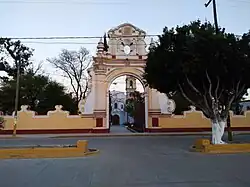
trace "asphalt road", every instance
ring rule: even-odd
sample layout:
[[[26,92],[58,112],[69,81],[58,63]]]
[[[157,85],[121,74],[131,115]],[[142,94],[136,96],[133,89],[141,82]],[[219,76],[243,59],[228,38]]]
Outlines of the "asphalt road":
[[[81,158],[59,159],[40,159],[0,160],[0,186],[8,187],[91,187],[156,187],[225,187],[250,187],[250,154],[243,154],[207,155],[189,152],[188,149],[197,137],[191,136],[164,136],[150,137],[122,137],[84,138],[89,140],[89,148],[100,148],[100,154],[93,156]],[[63,144],[73,144],[78,140],[73,138],[67,139],[30,138],[24,139],[14,139],[0,140],[0,146],[42,145]],[[236,137],[238,141],[250,141],[250,135]]]

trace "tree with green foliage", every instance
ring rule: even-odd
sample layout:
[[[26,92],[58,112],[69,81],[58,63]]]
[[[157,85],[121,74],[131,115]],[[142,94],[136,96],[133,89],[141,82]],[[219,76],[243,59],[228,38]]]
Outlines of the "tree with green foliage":
[[[20,67],[20,74],[23,74],[27,69],[31,63],[30,58],[31,58],[33,54],[33,50],[26,46],[22,44],[19,40],[17,41],[12,41],[11,39],[7,38],[0,38],[0,70],[4,71],[9,75],[7,76],[16,77],[17,75],[17,70],[18,64]],[[8,77],[3,77],[4,80]]]
[[[125,110],[129,115],[129,116],[133,117],[135,116],[136,108],[137,103],[144,103],[144,99],[141,93],[137,91],[136,91],[132,93],[131,93],[130,97],[126,100],[125,109]]]
[[[35,111],[39,114],[45,114],[49,111],[54,109],[55,105],[63,105],[64,109],[69,111],[74,114],[78,112],[75,103],[75,101],[69,94],[65,93],[65,88],[60,84],[54,81],[49,80],[49,78],[45,76],[41,75],[36,75],[28,73],[21,76],[20,83],[20,89],[19,110],[21,105],[29,105],[31,110]],[[0,88],[0,110],[7,114],[11,115],[14,110],[14,105],[16,85],[16,79],[10,79],[4,82],[3,82]]]
[[[183,97],[180,93],[175,93],[172,97],[172,98],[175,102],[176,107],[174,112],[173,113],[173,114],[178,115],[183,115],[184,110],[185,111],[187,111],[191,108],[189,108],[190,104],[191,103],[184,98]]]
[[[30,59],[33,54],[33,50],[24,45],[19,41],[13,41],[7,38],[0,38],[0,71],[4,71],[7,73],[8,77],[1,77],[0,88],[0,111],[2,111],[6,114],[12,114],[14,110],[15,100],[16,95],[17,73],[17,68],[20,64],[20,72],[19,99],[18,108],[20,108],[20,105],[29,105],[31,109],[41,114],[46,114],[50,110],[54,110],[54,105],[63,105],[65,109],[72,113],[76,113],[77,109],[75,99],[70,95],[66,93],[64,87],[60,84],[54,81],[49,80],[49,78],[40,74],[37,74],[41,67],[41,63],[36,70],[33,65]]]
[[[134,115],[135,111],[135,100],[131,98],[130,98],[126,100],[125,106],[125,110],[130,117],[134,117],[135,113]]]
[[[146,64],[144,77],[151,88],[152,87],[163,93],[165,93],[171,98],[175,92],[179,92],[190,103],[201,110],[205,116],[211,120],[212,126],[212,144],[223,144],[222,138],[230,109],[233,102],[237,101],[243,97],[250,85],[250,32],[245,34],[241,37],[237,37],[233,34],[224,32],[226,30],[220,28],[217,34],[213,25],[208,22],[202,23],[199,21],[194,21],[187,25],[170,29],[164,27],[163,34],[159,37],[159,41],[155,45],[151,45]]]

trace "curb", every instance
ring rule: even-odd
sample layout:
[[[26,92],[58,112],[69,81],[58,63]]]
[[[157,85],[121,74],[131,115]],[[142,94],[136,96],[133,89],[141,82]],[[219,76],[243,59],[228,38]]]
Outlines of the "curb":
[[[135,136],[139,137],[148,136],[154,137],[152,136],[211,136],[211,132],[199,132],[195,133],[189,132],[191,133],[186,132],[182,133],[181,132],[177,133],[171,132],[167,133],[144,133],[133,132],[129,133],[101,133],[95,134],[91,133],[87,134],[69,135],[54,135],[52,134],[48,136],[42,136],[37,135],[37,136],[32,135],[32,137],[29,137],[29,135],[25,136],[26,135],[22,136],[22,135],[14,137],[10,136],[6,136],[2,137],[1,136],[0,134],[0,140],[14,140],[18,139],[35,138],[49,138],[54,139],[73,138],[78,138],[97,137],[131,137]],[[250,135],[250,133],[248,132],[236,132],[235,131],[234,136],[241,135]]]
[[[48,138],[50,138],[54,139],[61,138],[76,138],[97,137],[125,137],[142,136],[140,137],[147,136],[198,136],[211,135],[211,133],[210,132],[206,133],[141,133],[135,132],[137,133],[133,133],[115,134],[111,134],[113,133],[107,134],[94,134],[78,135],[73,136],[75,135],[66,136],[68,135],[62,136],[53,136]]]
[[[84,140],[78,140],[76,144],[77,145],[63,145],[43,146],[31,146],[11,147],[4,147],[0,148],[0,159],[28,159],[47,158],[66,158],[81,157],[94,155],[100,152],[99,151],[98,149],[89,149],[88,146],[88,141]]]

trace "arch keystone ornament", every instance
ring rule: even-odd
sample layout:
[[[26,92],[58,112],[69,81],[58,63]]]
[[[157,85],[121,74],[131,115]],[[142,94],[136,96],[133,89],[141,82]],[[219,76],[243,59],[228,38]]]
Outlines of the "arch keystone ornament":
[[[173,100],[169,100],[167,96],[158,92],[157,90],[151,89],[144,85],[142,76],[144,72],[144,68],[146,64],[147,54],[145,38],[146,32],[129,23],[125,23],[111,29],[107,32],[108,39],[107,43],[108,47],[105,47],[102,38],[97,45],[97,52],[95,57],[93,57],[93,64],[88,70],[90,77],[90,81],[91,87],[88,92],[86,100],[79,103],[79,112],[82,114],[93,114],[96,122],[96,128],[110,129],[109,110],[109,98],[107,93],[112,82],[117,78],[124,75],[133,77],[139,80],[143,85],[145,94],[144,96],[145,100],[145,129],[154,128],[151,122],[149,124],[149,118],[152,119],[158,123],[159,119],[158,119],[161,114],[171,114],[175,108],[175,104]],[[104,40],[106,40],[105,36]]]

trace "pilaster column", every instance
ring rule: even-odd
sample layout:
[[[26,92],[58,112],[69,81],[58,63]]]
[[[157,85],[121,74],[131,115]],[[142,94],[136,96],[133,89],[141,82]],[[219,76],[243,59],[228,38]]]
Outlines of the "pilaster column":
[[[146,88],[144,93],[145,103],[145,128],[147,129],[149,125],[148,126],[149,112],[149,100],[148,96],[149,98],[148,89],[146,91]]]
[[[151,89],[151,93],[149,95],[149,107],[148,112],[149,110],[149,115],[156,114],[160,115],[161,112],[159,102],[158,95],[158,91],[155,89]]]
[[[104,128],[107,126],[106,121],[106,95],[107,87],[106,76],[102,74],[96,74],[95,79],[95,97],[94,112],[94,116],[96,120],[96,127],[101,128],[101,127]]]

